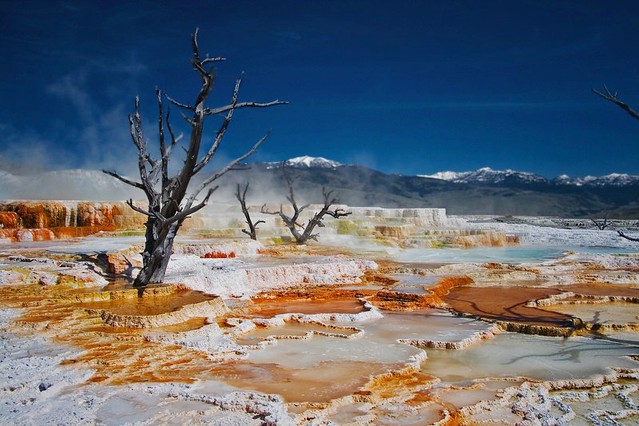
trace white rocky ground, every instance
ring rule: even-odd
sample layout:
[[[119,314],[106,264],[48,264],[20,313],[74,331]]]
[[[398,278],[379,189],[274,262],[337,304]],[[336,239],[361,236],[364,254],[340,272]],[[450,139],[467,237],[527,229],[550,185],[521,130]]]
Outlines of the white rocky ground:
[[[305,421],[291,413],[280,396],[243,391],[221,382],[200,382],[193,385],[167,384],[108,386],[86,383],[93,371],[61,365],[61,361],[73,357],[79,350],[54,343],[43,333],[35,334],[30,329],[17,329],[11,324],[20,316],[20,309],[0,310],[0,377],[4,378],[0,391],[0,417],[3,423],[20,425],[55,424],[81,425],[86,424],[197,424],[242,425],[335,424],[330,419],[344,407],[318,413],[314,420]],[[354,282],[366,270],[377,267],[374,262],[340,257],[303,256],[288,264],[258,262],[255,255],[261,247],[256,242],[211,246],[181,246],[171,264],[167,275],[168,281],[184,283],[195,289],[217,294],[225,298],[246,298],[259,292],[302,283],[310,285]],[[571,424],[577,419],[585,424],[632,424],[638,417],[636,373],[626,373],[628,382],[600,383],[595,388],[568,392],[555,389],[552,383],[519,383],[502,391],[496,399],[464,409],[468,418],[480,424],[520,424],[524,425]],[[551,285],[574,281],[574,264],[590,265],[594,278],[616,283],[638,283],[639,276],[626,270],[639,270],[639,256],[604,254],[592,251],[592,247],[633,250],[636,244],[619,238],[615,231],[582,230],[541,227],[531,224],[471,223],[469,218],[452,218],[458,226],[481,227],[519,235],[525,245],[579,248],[584,250],[551,260],[538,261],[515,268],[504,279],[523,281],[541,276]],[[0,265],[0,282],[4,284],[37,283],[43,285],[55,284],[61,274],[79,278],[88,285],[105,285],[102,277],[83,262],[55,262],[48,259],[13,256]],[[238,352],[237,345],[221,332],[217,324],[213,323],[198,330],[181,334],[148,333],[150,340],[186,346],[206,352],[228,354]],[[287,314],[259,324],[263,326],[275,326],[288,320],[363,323],[379,318],[380,312],[370,308],[358,317],[316,315],[304,317]],[[449,264],[433,271],[440,275],[465,273],[481,281],[484,262]],[[79,252],[91,246],[91,252],[124,248],[130,244],[95,238],[75,246],[72,251]],[[364,413],[350,417],[361,424],[374,424],[376,419],[364,411],[374,409],[372,403],[362,405]],[[239,255],[230,259],[201,259],[201,255],[214,250]],[[237,324],[238,332],[244,332],[255,324],[244,322]],[[439,341],[418,344],[407,340],[407,344],[436,347]],[[355,238],[348,237],[354,248],[359,244]],[[400,250],[395,248],[385,253],[394,255]],[[479,338],[489,338],[492,330]],[[527,267],[538,270],[531,275]],[[350,404],[364,404],[350,399]]]
[[[178,424],[256,425],[271,424],[295,424],[279,396],[240,391],[220,382],[205,382],[194,385],[168,384],[109,386],[86,383],[94,372],[70,366],[62,366],[60,362],[77,354],[78,350],[53,343],[42,335],[33,335],[27,331],[19,334],[7,331],[11,322],[19,317],[20,310],[5,309],[0,312],[0,376],[4,378],[0,390],[0,414],[3,424],[22,425],[86,425],[101,424],[110,425],[133,424],[139,425]]]

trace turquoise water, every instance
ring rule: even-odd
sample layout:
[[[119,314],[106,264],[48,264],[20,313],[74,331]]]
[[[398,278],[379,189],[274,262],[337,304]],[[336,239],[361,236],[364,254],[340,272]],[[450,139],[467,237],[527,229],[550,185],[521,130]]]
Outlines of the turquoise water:
[[[583,253],[602,254],[627,253],[634,252],[626,249],[603,247],[567,247],[545,246],[516,246],[514,247],[483,247],[463,249],[459,248],[447,248],[433,249],[429,248],[415,249],[407,249],[396,254],[393,258],[401,262],[450,263],[462,263],[466,262],[475,263],[493,262],[508,263],[518,263],[541,262],[561,257],[564,253],[573,251]]]

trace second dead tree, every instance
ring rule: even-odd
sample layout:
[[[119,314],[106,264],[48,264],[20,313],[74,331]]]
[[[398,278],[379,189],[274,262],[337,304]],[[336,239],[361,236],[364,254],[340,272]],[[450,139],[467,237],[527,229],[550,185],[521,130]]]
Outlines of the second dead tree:
[[[242,232],[248,235],[252,240],[257,240],[257,226],[261,223],[265,223],[264,219],[253,222],[246,204],[246,194],[249,187],[249,183],[247,183],[242,190],[241,184],[237,184],[236,195],[235,193],[237,199],[240,203],[242,211],[249,229],[242,229]]]
[[[261,213],[272,215],[279,215],[295,239],[297,245],[304,245],[309,240],[313,240],[317,241],[319,234],[313,232],[316,227],[324,227],[323,220],[324,216],[328,215],[336,219],[349,215],[353,212],[348,212],[340,208],[330,208],[339,202],[337,199],[332,197],[332,191],[327,191],[324,186],[322,189],[324,200],[324,204],[321,210],[313,215],[306,225],[302,225],[298,221],[301,214],[310,204],[298,206],[295,198],[292,180],[287,175],[285,178],[287,182],[289,194],[286,198],[290,202],[293,209],[293,215],[286,215],[281,204],[279,211],[268,211],[265,203],[261,209]]]

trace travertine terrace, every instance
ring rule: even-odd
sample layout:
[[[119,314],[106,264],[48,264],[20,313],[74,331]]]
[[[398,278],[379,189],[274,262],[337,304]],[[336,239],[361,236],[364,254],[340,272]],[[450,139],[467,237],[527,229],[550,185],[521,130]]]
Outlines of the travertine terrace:
[[[350,217],[327,223],[317,243],[294,246],[279,223],[268,216],[256,242],[243,237],[241,216],[234,206],[213,207],[196,217],[176,245],[165,284],[138,291],[127,284],[140,264],[140,219],[127,213],[124,205],[93,203],[10,203],[0,209],[3,237],[0,247],[0,316],[2,384],[0,414],[10,424],[275,424],[279,425],[504,424],[636,424],[639,420],[639,250],[612,231],[561,229],[527,223],[507,224],[486,218],[448,217],[443,209],[402,209],[356,208]],[[75,227],[99,227],[97,235],[67,231]],[[30,231],[33,238],[16,237]]]

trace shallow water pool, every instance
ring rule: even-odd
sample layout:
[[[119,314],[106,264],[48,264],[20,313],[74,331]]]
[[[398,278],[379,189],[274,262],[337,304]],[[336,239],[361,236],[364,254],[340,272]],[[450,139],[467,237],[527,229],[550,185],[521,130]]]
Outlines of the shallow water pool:
[[[492,262],[507,263],[531,263],[547,261],[561,257],[564,253],[573,251],[584,253],[606,254],[621,253],[628,253],[632,251],[624,249],[605,247],[569,247],[547,246],[516,246],[512,247],[484,247],[461,249],[463,248],[446,248],[434,249],[430,248],[412,249],[407,249],[397,253],[393,258],[399,262],[420,263],[463,263],[467,262],[474,263]]]
[[[506,333],[463,350],[428,350],[428,359],[422,363],[422,372],[441,378],[443,382],[456,383],[467,383],[472,380],[487,378],[509,378],[524,377],[536,380],[586,379],[601,374],[610,372],[610,367],[639,368],[639,363],[626,356],[639,353],[639,346],[636,345],[578,337],[574,338],[562,338]]]

